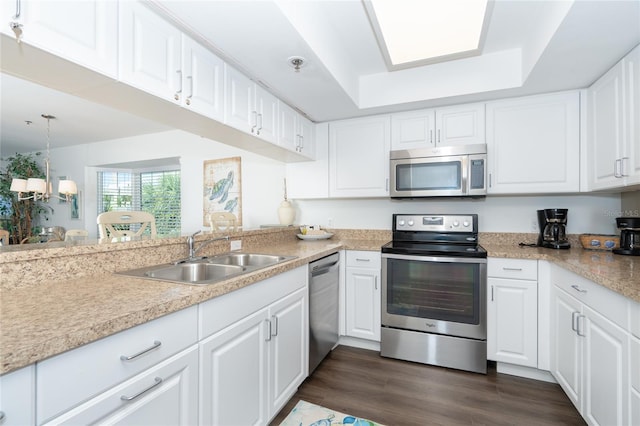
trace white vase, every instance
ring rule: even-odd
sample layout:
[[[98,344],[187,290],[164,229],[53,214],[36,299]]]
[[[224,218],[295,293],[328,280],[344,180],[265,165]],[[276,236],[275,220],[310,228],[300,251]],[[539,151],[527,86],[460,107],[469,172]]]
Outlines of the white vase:
[[[295,209],[289,201],[285,200],[280,205],[278,209],[278,215],[280,224],[288,226],[293,224],[295,217]]]

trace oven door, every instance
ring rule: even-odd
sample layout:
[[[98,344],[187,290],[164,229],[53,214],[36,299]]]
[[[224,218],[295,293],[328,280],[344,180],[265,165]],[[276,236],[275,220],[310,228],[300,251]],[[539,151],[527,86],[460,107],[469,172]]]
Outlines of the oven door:
[[[484,340],[486,335],[486,259],[457,257],[406,255],[382,253],[382,326]]]

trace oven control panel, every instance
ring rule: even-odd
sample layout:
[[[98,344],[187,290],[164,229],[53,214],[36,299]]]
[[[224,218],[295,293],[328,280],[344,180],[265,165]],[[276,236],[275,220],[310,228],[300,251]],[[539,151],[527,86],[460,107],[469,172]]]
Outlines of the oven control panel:
[[[394,216],[394,231],[412,231],[451,232],[463,232],[468,233],[477,232],[477,215],[473,214],[465,215],[412,215],[398,214]]]

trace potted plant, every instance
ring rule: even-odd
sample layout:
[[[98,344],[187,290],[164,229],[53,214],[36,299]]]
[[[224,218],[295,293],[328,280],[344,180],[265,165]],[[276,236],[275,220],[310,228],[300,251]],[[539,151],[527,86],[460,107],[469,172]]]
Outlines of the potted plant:
[[[0,172],[0,215],[2,219],[2,227],[10,232],[10,244],[20,244],[24,239],[38,234],[38,229],[35,225],[39,220],[40,215],[52,210],[52,208],[32,199],[19,201],[18,194],[10,190],[12,178],[44,178],[45,175],[41,167],[36,161],[32,154],[17,154],[2,160],[5,166]],[[41,155],[38,151],[35,156]]]

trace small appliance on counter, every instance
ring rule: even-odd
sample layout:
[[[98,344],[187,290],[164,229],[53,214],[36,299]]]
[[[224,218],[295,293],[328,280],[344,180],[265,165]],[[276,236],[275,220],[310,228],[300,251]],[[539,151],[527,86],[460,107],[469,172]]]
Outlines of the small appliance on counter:
[[[620,217],[615,219],[618,229],[620,229],[620,247],[612,250],[616,254],[638,256],[640,256],[640,217]]]
[[[568,214],[568,209],[544,209],[537,212],[539,227],[540,232],[537,245],[541,247],[560,249],[567,249],[571,246],[567,238],[566,231],[567,218]]]

